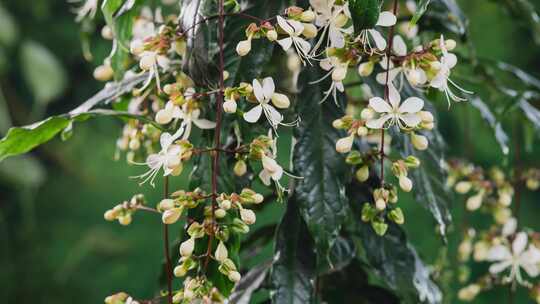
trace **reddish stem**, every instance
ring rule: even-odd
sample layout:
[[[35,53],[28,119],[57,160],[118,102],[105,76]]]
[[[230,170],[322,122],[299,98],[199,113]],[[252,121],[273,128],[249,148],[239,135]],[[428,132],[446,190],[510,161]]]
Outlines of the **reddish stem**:
[[[168,224],[163,224],[164,247],[166,262],[167,287],[168,291],[167,297],[168,299],[168,303],[171,304],[173,303],[172,290],[172,266],[170,254],[169,243],[169,233]],[[167,198],[169,194],[169,180],[167,175],[164,179],[164,198]]]

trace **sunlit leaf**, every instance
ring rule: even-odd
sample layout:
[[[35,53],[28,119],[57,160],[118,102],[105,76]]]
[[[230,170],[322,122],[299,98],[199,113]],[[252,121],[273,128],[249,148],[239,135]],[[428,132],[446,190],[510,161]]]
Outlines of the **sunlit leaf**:
[[[410,22],[412,24],[410,25],[415,25],[418,21],[423,15],[426,12],[431,1],[432,0],[419,0],[417,5],[417,9],[413,16],[413,17]]]
[[[481,115],[484,119],[490,126],[493,129],[495,137],[501,149],[504,154],[508,154],[509,152],[508,142],[509,138],[505,131],[504,131],[500,122],[496,118],[489,108],[480,98],[476,97],[471,100],[471,105],[475,107],[479,111]]]

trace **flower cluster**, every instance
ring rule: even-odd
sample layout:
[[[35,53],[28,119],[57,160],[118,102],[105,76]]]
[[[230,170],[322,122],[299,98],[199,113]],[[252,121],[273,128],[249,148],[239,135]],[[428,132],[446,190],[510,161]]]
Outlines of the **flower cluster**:
[[[537,232],[527,229],[520,229],[518,220],[513,214],[511,207],[515,194],[515,183],[527,183],[534,169],[529,169],[522,175],[515,178],[509,177],[499,168],[493,168],[486,173],[482,168],[457,160],[452,160],[448,162],[449,175],[446,184],[459,194],[467,196],[465,207],[467,211],[472,212],[480,210],[491,215],[493,223],[486,231],[475,227],[466,228],[466,232],[458,248],[457,257],[461,264],[459,279],[462,283],[469,282],[471,276],[468,263],[489,263],[489,273],[478,278],[461,289],[457,296],[464,301],[473,301],[480,292],[489,290],[501,285],[509,284],[514,288],[518,285],[530,290],[534,298],[536,285],[530,282],[528,278],[532,279],[538,277],[540,261],[540,238]]]
[[[145,200],[143,194],[138,194],[134,196],[128,201],[124,201],[123,203],[117,205],[113,208],[105,212],[104,216],[105,220],[109,221],[113,221],[117,220],[120,224],[125,226],[129,225],[132,221],[132,216],[140,207],[144,205]]]

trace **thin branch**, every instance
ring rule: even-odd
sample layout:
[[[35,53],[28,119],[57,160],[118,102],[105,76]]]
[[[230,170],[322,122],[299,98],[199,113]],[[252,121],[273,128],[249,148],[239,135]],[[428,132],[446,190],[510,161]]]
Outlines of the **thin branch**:
[[[164,252],[166,260],[166,270],[165,268],[167,279],[167,285],[168,293],[167,295],[169,304],[173,304],[172,287],[172,266],[170,254],[169,243],[169,233],[168,224],[163,223]],[[164,179],[164,198],[167,198],[169,195],[169,180],[167,175]]]

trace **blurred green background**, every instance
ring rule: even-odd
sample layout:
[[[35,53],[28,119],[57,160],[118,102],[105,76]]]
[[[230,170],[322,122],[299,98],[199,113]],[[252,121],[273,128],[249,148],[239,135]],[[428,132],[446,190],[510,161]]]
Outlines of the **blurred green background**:
[[[159,286],[158,280],[161,270],[162,246],[160,218],[147,214],[136,214],[132,225],[128,228],[103,221],[104,211],[142,191],[152,205],[160,198],[160,188],[141,187],[128,176],[140,174],[143,169],[126,165],[124,161],[114,161],[115,140],[121,131],[121,123],[112,119],[101,119],[85,124],[75,125],[73,137],[66,142],[56,139],[26,156],[9,159],[0,164],[0,298],[6,303],[102,303],[104,297],[118,291],[125,291],[143,298],[151,298]],[[85,61],[82,54],[80,27],[74,21],[71,5],[62,0],[23,1],[3,0],[0,4],[0,134],[4,134],[10,125],[24,125],[41,119],[48,115],[67,112],[99,90],[102,86],[91,77],[93,68],[107,55],[110,45],[99,38],[99,30],[90,36],[92,54],[97,59],[93,64]],[[530,31],[501,7],[500,1],[476,0],[461,0],[461,6],[470,20],[470,40],[480,57],[510,62],[540,77],[540,48],[534,44]],[[448,156],[466,157],[486,167],[497,165],[507,168],[512,157],[502,155],[489,127],[467,103],[457,104],[448,110],[445,103],[438,103],[441,116],[440,127],[449,144]],[[408,197],[402,201],[408,220],[406,227],[409,237],[427,263],[439,260],[443,244],[434,232],[434,223],[427,211]],[[525,225],[539,230],[540,196],[527,195],[524,200],[521,217]],[[459,235],[462,202],[457,198],[451,201],[455,222],[447,251],[453,252]],[[282,206],[276,204],[265,208],[256,225],[262,226],[277,223],[282,213]],[[528,143],[523,163],[539,166],[537,141]],[[474,303],[499,303],[508,291],[499,290],[477,299]],[[247,263],[256,263],[271,256],[271,246],[267,246],[254,258],[250,258]],[[450,303],[457,303],[455,296],[458,284],[451,284],[447,294]],[[508,133],[522,122],[509,117],[504,125]],[[180,189],[185,179],[173,179],[172,189]],[[523,294],[517,303],[529,303]],[[178,223],[172,231],[178,231],[183,227]],[[464,76],[474,79],[475,74]]]

